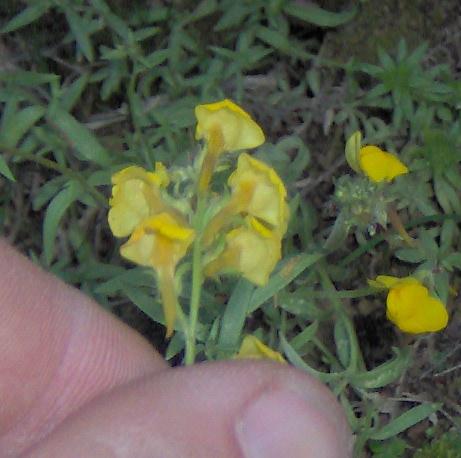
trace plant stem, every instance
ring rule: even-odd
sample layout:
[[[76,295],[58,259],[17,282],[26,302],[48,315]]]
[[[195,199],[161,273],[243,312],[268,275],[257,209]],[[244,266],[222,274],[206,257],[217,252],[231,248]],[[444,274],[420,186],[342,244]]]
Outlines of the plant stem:
[[[196,232],[196,237],[193,244],[192,261],[192,286],[189,317],[189,331],[186,337],[186,347],[185,364],[190,365],[195,362],[196,352],[196,330],[198,317],[198,313],[200,305],[201,290],[203,281],[202,266],[202,247],[203,225],[203,216],[205,205],[205,201],[201,196],[198,199],[194,228]]]

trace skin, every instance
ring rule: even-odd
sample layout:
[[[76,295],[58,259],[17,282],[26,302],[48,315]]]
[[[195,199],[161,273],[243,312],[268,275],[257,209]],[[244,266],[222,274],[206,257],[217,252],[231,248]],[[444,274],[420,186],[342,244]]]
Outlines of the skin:
[[[0,416],[0,458],[27,457],[65,458],[78,457],[221,458],[253,457],[254,449],[247,439],[268,431],[275,446],[267,442],[258,449],[274,450],[283,443],[288,456],[343,458],[350,456],[351,436],[341,408],[327,388],[312,378],[294,368],[269,361],[229,361],[197,364],[190,367],[170,368],[161,357],[144,339],[78,291],[38,268],[4,242],[0,241]],[[294,428],[288,426],[294,417],[299,419]],[[296,439],[304,437],[304,446]]]

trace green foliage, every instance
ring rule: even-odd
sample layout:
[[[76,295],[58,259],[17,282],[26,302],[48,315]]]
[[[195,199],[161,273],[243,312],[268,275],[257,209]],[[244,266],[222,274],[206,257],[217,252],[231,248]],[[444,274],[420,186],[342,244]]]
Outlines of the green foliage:
[[[461,456],[461,435],[456,432],[448,432],[438,439],[433,441],[416,452],[413,456],[415,458],[456,458]]]
[[[243,333],[252,332],[285,355],[292,364],[329,384],[341,401],[357,438],[356,456],[368,445],[376,457],[404,456],[407,442],[398,436],[422,420],[434,415],[441,405],[425,402],[408,409],[403,402],[390,414],[380,398],[395,395],[397,383],[415,362],[408,347],[397,348],[388,326],[378,337],[386,355],[368,361],[356,329],[357,315],[372,321],[374,311],[366,279],[377,274],[415,275],[446,303],[459,285],[461,200],[460,141],[461,84],[447,64],[428,64],[428,45],[410,50],[402,39],[397,49],[378,49],[378,63],[361,62],[353,57],[346,64],[323,58],[319,38],[327,29],[351,22],[360,12],[358,5],[335,12],[295,0],[215,0],[162,2],[91,0],[37,0],[28,4],[2,24],[2,39],[21,56],[7,71],[0,70],[0,173],[5,177],[0,220],[12,237],[42,265],[95,297],[105,307],[132,302],[154,322],[164,323],[152,273],[123,264],[105,222],[111,173],[130,163],[153,169],[156,161],[163,161],[181,176],[173,183],[178,189],[193,179],[188,172],[198,149],[194,141],[194,105],[228,97],[244,105],[263,126],[269,141],[255,154],[273,166],[288,186],[292,216],[285,246],[285,257],[265,287],[256,288],[243,280],[209,284],[203,294],[196,338],[202,359],[227,359],[238,349]],[[344,141],[355,131],[362,131],[364,144],[376,144],[398,155],[412,172],[385,186],[377,186],[357,173],[357,144],[348,146],[348,158],[355,171],[343,168]],[[442,450],[457,450],[449,435],[414,456],[444,456]],[[165,351],[168,359],[182,354],[185,342],[178,331]],[[390,217],[391,206],[415,242],[407,242]],[[191,279],[179,273],[180,300],[190,297]],[[57,22],[63,37],[49,37],[48,25]],[[18,212],[17,193],[29,201],[25,214]],[[384,317],[384,297],[379,298],[380,315]],[[229,168],[226,162],[219,178],[224,179]]]

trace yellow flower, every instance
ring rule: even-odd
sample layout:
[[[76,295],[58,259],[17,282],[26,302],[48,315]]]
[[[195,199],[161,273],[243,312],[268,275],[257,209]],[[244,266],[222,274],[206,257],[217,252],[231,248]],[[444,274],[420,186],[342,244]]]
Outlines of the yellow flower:
[[[195,135],[197,140],[201,139],[205,139],[210,149],[217,153],[225,151],[232,151],[250,148],[254,148],[264,143],[265,139],[263,131],[250,115],[229,99],[226,99],[221,101],[209,104],[199,105],[195,107],[195,115],[198,121]]]
[[[142,221],[136,228],[127,242],[120,249],[121,255],[127,259],[139,265],[151,267],[156,271],[163,305],[168,338],[172,333],[176,316],[176,296],[174,282],[174,274],[176,265],[185,254],[194,237],[194,231],[190,228],[183,225],[169,213],[163,212]]]
[[[167,185],[169,180],[165,167],[160,163],[156,163],[156,168],[155,172],[149,172],[140,167],[132,166],[123,169],[112,176],[112,196],[109,203],[111,207],[108,216],[109,225],[113,233],[117,237],[121,237],[128,236],[142,220],[150,216],[163,210],[165,206],[160,197],[159,189]]]
[[[239,156],[237,168],[229,178],[228,183],[232,189],[233,199],[240,212],[244,212],[261,220],[282,235],[286,232],[289,216],[289,210],[286,201],[287,192],[282,181],[274,170],[264,163],[244,153]]]
[[[286,361],[280,353],[273,350],[267,346],[254,336],[250,335],[246,335],[243,340],[239,352],[235,355],[234,359],[270,359],[276,361],[280,363],[286,363]]]
[[[376,182],[390,181],[400,175],[407,174],[409,171],[407,167],[393,154],[382,150],[376,146],[369,145],[360,148],[358,162],[361,170],[371,181]]]
[[[250,148],[254,148],[264,143],[265,139],[264,133],[258,124],[241,108],[230,100],[226,99],[219,102],[196,106],[195,113],[197,120],[196,135],[196,140],[205,139],[207,148],[200,173],[198,184],[199,192],[204,193],[207,189],[220,154],[227,151],[233,151]]]
[[[405,332],[414,334],[439,331],[446,327],[448,320],[448,314],[445,305],[438,299],[430,295],[428,289],[416,279],[411,277],[400,278],[389,276],[378,276],[375,280],[369,282],[372,286],[389,289],[387,300],[387,318],[391,321],[401,330]]]
[[[210,222],[207,228],[204,239],[206,244],[212,241],[221,228],[230,223],[234,215],[243,214],[256,218],[282,238],[286,231],[289,218],[289,210],[286,200],[287,193],[284,184],[275,171],[269,166],[245,153],[239,155],[237,168],[229,178],[228,183],[232,190],[232,195],[229,202]]]
[[[226,236],[226,245],[222,253],[205,267],[205,275],[212,277],[224,273],[239,273],[245,278],[257,285],[262,286],[266,284],[271,273],[281,257],[281,239],[279,235],[262,224],[255,218],[251,217],[246,217],[246,226],[240,226],[230,231]]]

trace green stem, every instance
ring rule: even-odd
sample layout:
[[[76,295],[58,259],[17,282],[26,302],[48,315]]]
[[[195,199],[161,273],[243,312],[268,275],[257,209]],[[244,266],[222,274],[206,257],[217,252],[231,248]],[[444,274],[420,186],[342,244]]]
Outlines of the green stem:
[[[190,365],[195,362],[196,352],[196,330],[198,318],[198,313],[200,305],[201,291],[203,282],[202,263],[202,247],[203,225],[203,215],[205,207],[205,200],[201,197],[199,197],[196,211],[194,228],[196,232],[196,237],[193,244],[192,259],[192,286],[190,306],[189,325],[189,332],[186,338],[186,347],[185,364]]]

